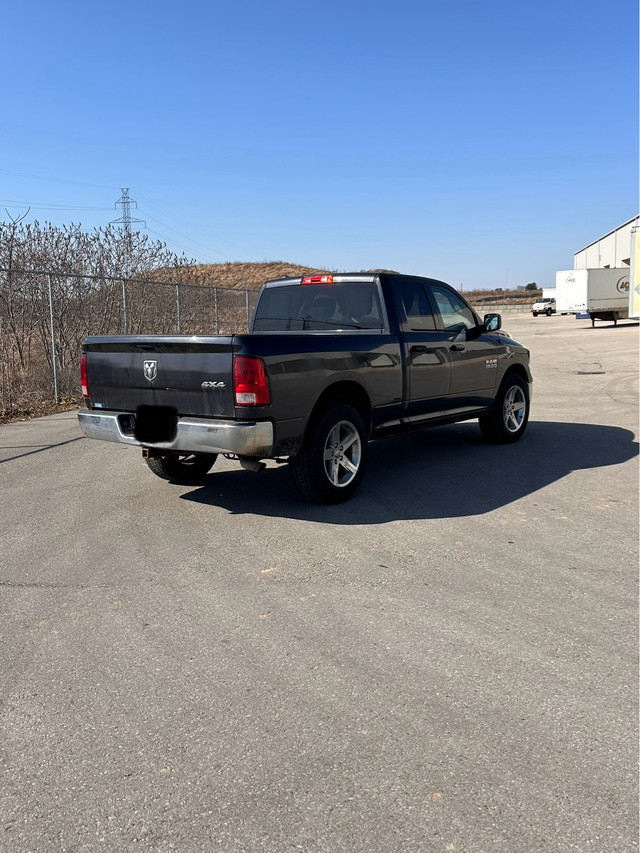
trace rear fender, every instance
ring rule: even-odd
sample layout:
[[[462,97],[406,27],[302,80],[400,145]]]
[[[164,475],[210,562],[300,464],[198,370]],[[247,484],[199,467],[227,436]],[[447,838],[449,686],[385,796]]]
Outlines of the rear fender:
[[[305,430],[304,440],[315,425],[329,404],[335,402],[340,402],[350,406],[358,411],[364,422],[368,437],[371,432],[372,416],[372,408],[370,399],[365,389],[359,383],[345,381],[336,383],[328,387],[320,396],[314,406]]]

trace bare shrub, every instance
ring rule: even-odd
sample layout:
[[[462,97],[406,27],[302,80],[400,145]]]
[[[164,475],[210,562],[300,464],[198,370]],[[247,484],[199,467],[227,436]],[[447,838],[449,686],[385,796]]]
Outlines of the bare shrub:
[[[157,290],[151,301],[134,287],[128,300],[126,279],[154,278],[160,268],[177,270],[194,265],[192,261],[169,251],[163,242],[152,242],[146,235],[136,234],[125,237],[111,225],[86,233],[77,225],[57,227],[47,223],[24,223],[23,218],[0,223],[0,416],[29,405],[34,396],[52,395],[55,345],[55,366],[60,378],[59,395],[75,393],[77,381],[70,388],[72,372],[77,371],[82,342],[88,334],[123,332],[129,318],[124,314],[130,300],[131,330],[163,331],[174,321],[175,305],[170,309],[166,290]],[[55,338],[50,334],[53,320]]]

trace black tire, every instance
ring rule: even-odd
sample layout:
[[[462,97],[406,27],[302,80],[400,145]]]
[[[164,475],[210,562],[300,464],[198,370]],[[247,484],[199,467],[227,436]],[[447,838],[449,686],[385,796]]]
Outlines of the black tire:
[[[150,470],[160,478],[177,483],[188,485],[200,483],[213,466],[217,458],[217,454],[203,454],[173,453],[163,457],[145,459]]]
[[[531,312],[533,313],[533,317],[537,317],[538,315],[538,313],[536,312]]]
[[[547,316],[549,317],[553,314],[552,309],[548,309],[546,312]]]
[[[514,442],[520,439],[526,430],[530,411],[530,403],[527,383],[517,374],[511,373],[504,378],[500,386],[493,405],[487,415],[479,418],[480,428],[485,439],[493,443],[505,444]]]
[[[367,440],[366,427],[360,414],[353,407],[340,403],[331,403],[319,416],[309,428],[301,449],[296,456],[290,459],[289,466],[294,484],[301,495],[311,501],[328,504],[340,503],[350,498],[358,488],[363,477],[367,456]]]

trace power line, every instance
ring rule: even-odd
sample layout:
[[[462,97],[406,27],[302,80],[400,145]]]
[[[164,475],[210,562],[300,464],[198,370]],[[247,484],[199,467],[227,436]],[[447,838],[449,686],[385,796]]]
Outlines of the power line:
[[[233,260],[228,256],[221,252],[203,244],[181,233],[174,228],[161,221],[144,211],[144,215],[147,216],[187,240],[205,249],[229,260]],[[139,197],[144,203],[161,212],[179,224],[190,229],[192,226],[179,217],[149,199],[146,198],[138,193]],[[237,246],[221,241],[216,241],[224,247],[236,252],[240,251]]]
[[[210,259],[196,251],[174,240],[168,241],[165,235],[147,226],[147,233],[158,238],[163,242],[172,247],[176,247],[181,250],[190,258],[200,263],[209,263]]]
[[[146,216],[163,227],[171,231],[195,246],[199,246],[201,249],[205,249],[207,252],[215,254],[229,261],[236,260],[229,256],[197,241],[180,232],[149,214],[145,211],[141,211]],[[173,242],[179,245],[175,240]],[[189,251],[193,250],[185,249]]]
[[[58,210],[71,210],[104,211],[111,209],[107,207],[79,206],[71,205],[49,204],[41,202],[31,202],[18,200],[0,199],[0,203],[17,205],[22,206],[27,206],[32,208]]]
[[[40,181],[54,183],[59,183],[77,186],[89,187],[109,190],[113,190],[113,186],[109,186],[79,181],[67,180],[68,179],[50,177],[34,175],[29,173],[11,170],[3,169],[0,168],[0,174]]]
[[[148,231],[161,239],[174,244],[187,253],[198,255],[205,261],[205,256],[200,252],[182,244],[172,238],[149,229],[145,220],[131,217],[131,208],[138,209],[138,203],[129,196],[129,188],[121,188],[122,195],[115,205],[116,209],[121,205],[122,213],[120,218],[111,221],[110,224],[121,225],[125,236],[131,239],[131,225],[139,223]],[[13,205],[43,211],[77,211],[98,212],[111,210],[108,206],[70,205],[41,202],[33,202],[11,199],[0,199],[1,204]],[[186,241],[193,246],[231,262],[239,260],[238,259],[195,240],[145,211],[140,211],[146,217]],[[102,185],[40,176],[0,168],[0,174],[51,182],[63,183],[104,189],[109,188]],[[176,217],[172,213],[149,199],[145,199],[146,203],[164,213],[169,217],[190,228],[189,224]],[[234,251],[237,247],[229,246]]]

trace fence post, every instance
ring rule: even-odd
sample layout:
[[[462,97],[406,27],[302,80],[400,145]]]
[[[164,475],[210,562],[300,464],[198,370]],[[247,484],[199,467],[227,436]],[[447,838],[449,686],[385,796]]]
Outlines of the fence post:
[[[218,297],[217,286],[214,285],[214,296],[215,316],[215,320],[216,334],[219,334],[219,324],[218,301]]]
[[[177,333],[181,335],[181,316],[180,293],[180,286],[178,282],[176,282],[176,297],[177,319]]]
[[[250,318],[249,313],[249,292],[248,288],[245,288],[245,294],[246,316],[246,320],[247,332],[249,329]]]
[[[123,278],[122,281],[123,305],[123,312],[124,334],[129,334],[128,308],[127,307],[127,297],[126,278]]]
[[[52,358],[54,389],[55,402],[60,404],[60,399],[58,383],[57,353],[54,314],[53,289],[52,274],[48,272],[48,284],[49,296],[50,318],[51,339],[52,351]]]

